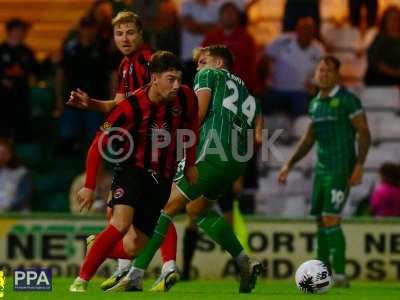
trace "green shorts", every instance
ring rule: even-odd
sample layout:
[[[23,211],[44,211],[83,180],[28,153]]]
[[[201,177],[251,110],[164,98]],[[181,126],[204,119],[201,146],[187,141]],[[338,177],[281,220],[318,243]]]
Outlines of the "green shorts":
[[[314,181],[311,208],[310,214],[317,217],[325,215],[340,216],[346,202],[350,187],[349,181],[351,176],[344,174],[324,174],[316,173]]]
[[[178,189],[188,200],[194,200],[202,195],[210,200],[216,200],[231,187],[235,180],[244,174],[246,165],[245,163],[213,161],[204,160],[196,163],[199,175],[197,183],[191,186],[189,184],[187,180],[183,175],[184,161],[182,161],[178,167],[178,170],[174,179]]]

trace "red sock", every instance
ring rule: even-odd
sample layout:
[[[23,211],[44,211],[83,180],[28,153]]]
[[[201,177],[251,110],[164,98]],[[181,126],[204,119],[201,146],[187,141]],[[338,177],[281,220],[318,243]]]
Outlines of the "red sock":
[[[114,245],[123,238],[124,234],[114,227],[113,225],[109,224],[101,233],[97,235],[90,250],[85,258],[80,270],[79,277],[87,281],[91,279],[94,275],[98,268],[104,261],[107,257],[111,251]]]
[[[122,239],[116,243],[114,246],[110,254],[109,252],[108,258],[117,259],[130,259],[133,257],[131,256],[125,252],[123,244],[123,239]]]
[[[177,238],[177,234],[176,229],[173,223],[170,223],[167,233],[163,242],[160,248],[161,255],[163,262],[164,263],[168,261],[172,260],[176,261]]]

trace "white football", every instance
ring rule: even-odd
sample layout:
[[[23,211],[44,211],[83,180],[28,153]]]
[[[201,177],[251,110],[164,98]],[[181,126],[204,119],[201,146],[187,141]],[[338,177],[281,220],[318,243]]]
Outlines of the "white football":
[[[304,293],[318,293],[316,294],[326,293],[332,286],[333,282],[330,270],[328,268],[322,261],[316,260],[309,260],[300,265],[296,272],[295,277],[296,284],[299,290]]]

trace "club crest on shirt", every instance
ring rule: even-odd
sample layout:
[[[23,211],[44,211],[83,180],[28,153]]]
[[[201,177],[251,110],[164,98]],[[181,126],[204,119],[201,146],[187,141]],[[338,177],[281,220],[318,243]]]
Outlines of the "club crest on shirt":
[[[338,98],[333,98],[330,102],[330,107],[335,108],[337,108],[340,104],[340,102]]]
[[[114,196],[113,194],[114,199],[118,199],[124,196],[124,189],[122,188],[117,188],[114,192]]]
[[[133,64],[132,64],[130,64],[129,71],[130,76],[133,72],[134,66]]]
[[[102,130],[107,131],[110,127],[111,129],[111,124],[108,122],[104,122],[102,126],[101,125]]]
[[[176,116],[178,116],[182,114],[182,110],[181,107],[177,106],[173,106],[171,110],[173,115]]]

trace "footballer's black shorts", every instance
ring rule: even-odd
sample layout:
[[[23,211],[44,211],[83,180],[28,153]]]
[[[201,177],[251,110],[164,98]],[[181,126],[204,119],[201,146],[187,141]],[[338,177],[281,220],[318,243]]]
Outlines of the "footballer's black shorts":
[[[109,205],[111,207],[120,204],[128,205],[134,208],[133,225],[138,229],[148,236],[152,236],[153,232],[161,212],[168,200],[171,192],[172,179],[167,179],[163,178],[139,168],[126,168],[116,167],[114,170],[114,175],[111,187],[112,194],[112,198]]]
[[[223,213],[227,212],[231,212],[233,211],[233,207],[234,195],[233,188],[232,186],[224,192],[218,199],[217,202],[220,209]]]

